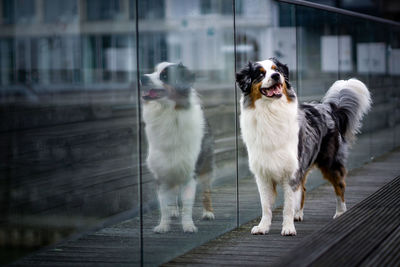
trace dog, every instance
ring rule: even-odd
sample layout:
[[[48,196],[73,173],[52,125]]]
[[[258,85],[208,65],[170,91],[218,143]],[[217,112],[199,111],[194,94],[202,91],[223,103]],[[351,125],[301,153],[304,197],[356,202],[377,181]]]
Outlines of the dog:
[[[307,174],[314,166],[320,169],[324,177],[333,185],[336,195],[336,210],[335,219],[346,211],[344,195],[346,185],[345,181],[346,171],[345,165],[348,154],[348,150],[360,128],[363,116],[369,111],[371,104],[370,94],[365,84],[356,79],[336,81],[327,92],[321,102],[299,104],[294,90],[289,81],[289,68],[274,58],[258,62],[250,62],[236,74],[236,81],[242,92],[240,103],[240,126],[243,140],[247,148],[250,171],[254,174],[260,196],[262,211],[261,222],[251,230],[251,234],[267,234],[270,228],[272,216],[272,208],[276,194],[276,184],[282,185],[284,196],[282,235],[296,235],[294,220],[302,221],[305,195],[305,186]]]
[[[157,65],[154,72],[150,74],[146,74],[141,77],[141,85],[143,104],[143,120],[145,124],[145,132],[148,143],[148,154],[146,162],[149,169],[157,181],[157,191],[161,215],[160,224],[153,229],[157,233],[164,233],[170,230],[171,217],[179,217],[178,197],[180,196],[182,203],[182,227],[184,232],[198,232],[192,218],[192,208],[194,203],[197,183],[199,181],[203,188],[203,219],[213,220],[214,216],[211,197],[211,182],[214,166],[214,143],[212,134],[203,112],[198,95],[192,87],[196,76],[186,67],[182,64],[163,62]]]

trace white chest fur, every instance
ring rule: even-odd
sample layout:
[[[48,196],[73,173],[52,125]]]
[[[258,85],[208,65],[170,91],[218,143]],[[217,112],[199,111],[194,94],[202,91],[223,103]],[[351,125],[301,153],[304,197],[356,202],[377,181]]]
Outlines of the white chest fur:
[[[158,101],[154,101],[144,104],[143,111],[143,117],[145,124],[145,130],[148,143],[148,152],[147,165],[157,179],[166,179],[173,183],[180,184],[193,176],[195,166],[201,147],[201,143],[204,130],[204,119],[200,104],[196,95],[192,95],[190,108],[186,109],[175,109],[175,102],[168,100]]]
[[[298,161],[297,157],[298,149],[298,137],[299,127],[297,109],[297,102],[288,103],[282,99],[276,100],[269,100],[261,98],[255,102],[255,108],[244,108],[241,102],[241,111],[240,122],[243,140],[247,147],[248,152],[250,169],[254,174],[260,178],[272,179],[279,183],[282,179],[291,177],[298,168]]]

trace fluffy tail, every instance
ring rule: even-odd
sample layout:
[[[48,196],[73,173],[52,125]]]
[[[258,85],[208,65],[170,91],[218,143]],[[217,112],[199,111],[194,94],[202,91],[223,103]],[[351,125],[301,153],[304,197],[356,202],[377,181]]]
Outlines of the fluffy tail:
[[[371,99],[369,90],[362,82],[353,78],[348,80],[339,80],[334,83],[328,91],[323,99],[323,103],[327,103],[331,104],[332,110],[337,119],[340,133],[349,141],[353,140],[355,136],[359,131],[362,125],[361,121],[363,117],[369,110],[371,106]]]

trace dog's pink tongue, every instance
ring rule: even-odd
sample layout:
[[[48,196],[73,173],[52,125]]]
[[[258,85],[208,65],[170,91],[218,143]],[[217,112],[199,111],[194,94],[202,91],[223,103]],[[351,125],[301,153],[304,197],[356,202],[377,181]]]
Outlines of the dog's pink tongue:
[[[157,92],[153,90],[150,90],[148,94],[149,94],[149,96],[153,98],[153,97],[157,97]]]
[[[278,86],[274,87],[273,92],[275,94],[280,94],[281,93],[279,84]]]
[[[267,92],[267,96],[270,97],[274,95],[274,93],[275,89],[271,90],[268,90]]]

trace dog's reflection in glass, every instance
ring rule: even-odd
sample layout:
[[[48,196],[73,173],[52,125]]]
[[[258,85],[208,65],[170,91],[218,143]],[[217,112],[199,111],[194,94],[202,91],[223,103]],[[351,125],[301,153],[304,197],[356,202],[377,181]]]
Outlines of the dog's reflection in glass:
[[[200,104],[200,100],[193,86],[195,75],[188,68],[181,64],[163,62],[158,64],[153,73],[142,75],[141,80],[141,85],[143,104],[143,118],[145,125],[145,131],[148,142],[148,150],[147,165],[157,181],[157,190],[161,216],[159,225],[154,228],[155,233],[163,233],[170,230],[171,217],[179,217],[179,195],[182,203],[181,216],[183,232],[197,232],[197,228],[194,224],[192,216],[192,209],[194,203],[197,183],[201,183],[203,190],[203,219],[213,220],[214,216],[211,198],[211,191],[210,186],[214,164],[214,141]]]

